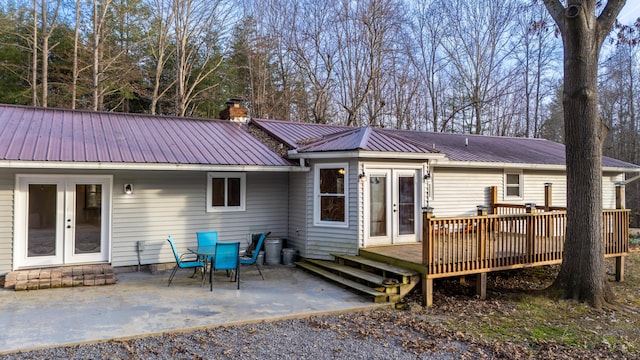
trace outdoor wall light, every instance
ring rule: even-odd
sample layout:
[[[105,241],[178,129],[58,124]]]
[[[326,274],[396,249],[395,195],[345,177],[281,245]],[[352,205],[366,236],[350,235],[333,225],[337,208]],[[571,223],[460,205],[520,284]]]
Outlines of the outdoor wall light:
[[[363,183],[366,181],[366,175],[364,171],[360,174],[359,175],[359,180],[362,184]]]
[[[423,178],[425,182],[426,181],[430,180],[431,176],[430,172],[427,172],[424,176]]]
[[[125,184],[124,187],[124,193],[128,195],[131,195],[133,192],[133,185],[131,184]]]

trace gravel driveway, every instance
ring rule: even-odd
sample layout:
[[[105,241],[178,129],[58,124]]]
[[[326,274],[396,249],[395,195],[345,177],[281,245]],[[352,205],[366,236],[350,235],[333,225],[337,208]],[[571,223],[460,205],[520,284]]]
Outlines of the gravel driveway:
[[[55,348],[5,355],[5,359],[202,359],[210,358],[221,359],[439,359],[487,358],[492,356],[484,349],[437,336],[435,340],[430,339],[429,334],[416,330],[416,322],[424,322],[422,329],[429,330],[428,319],[413,318],[412,312],[381,309],[367,312],[323,316],[225,327],[219,327],[183,333],[177,332],[156,336]]]

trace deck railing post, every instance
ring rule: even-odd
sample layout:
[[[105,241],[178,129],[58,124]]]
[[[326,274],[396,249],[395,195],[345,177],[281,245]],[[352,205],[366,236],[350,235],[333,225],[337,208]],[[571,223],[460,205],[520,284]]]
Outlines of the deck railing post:
[[[545,183],[544,186],[545,186],[544,195],[545,199],[544,212],[550,212],[553,205],[552,204],[552,183]],[[550,238],[554,236],[554,226],[553,217],[547,216],[545,223],[545,233],[547,238]]]
[[[433,303],[433,279],[427,277],[430,272],[431,272],[430,267],[433,262],[433,226],[431,219],[433,218],[433,207],[422,207],[423,215],[423,234],[422,238],[423,240],[422,263],[425,269],[424,273],[422,275],[423,306],[431,307]]]
[[[526,222],[526,246],[527,262],[534,262],[535,246],[535,223],[536,217],[532,216],[536,211],[536,207],[534,203],[526,203],[525,206],[526,213],[531,215],[527,217]]]
[[[497,214],[497,209],[496,205],[498,202],[498,187],[496,186],[491,186],[490,189],[490,213],[493,214]]]
[[[619,181],[621,182],[616,182],[615,187],[616,185],[616,209],[625,209],[625,182],[623,181]]]
[[[487,231],[487,220],[488,218],[487,207],[480,205],[477,208],[477,214],[479,217],[476,231],[477,241],[477,254],[479,263],[479,266],[483,268],[487,267],[486,261],[486,253]]]
[[[550,209],[552,206],[552,183],[545,183],[544,186],[544,202],[545,200],[544,211],[546,212],[550,211]]]

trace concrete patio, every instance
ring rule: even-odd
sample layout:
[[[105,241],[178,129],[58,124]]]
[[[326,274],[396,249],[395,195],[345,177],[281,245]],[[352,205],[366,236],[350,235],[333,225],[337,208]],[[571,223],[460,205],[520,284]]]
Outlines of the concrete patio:
[[[133,337],[167,332],[227,325],[368,309],[387,305],[375,304],[366,299],[296,268],[282,265],[266,265],[264,269],[265,281],[262,280],[254,267],[243,267],[241,274],[242,279],[240,290],[222,273],[216,274],[213,293],[208,286],[201,287],[199,277],[189,278],[191,271],[180,270],[171,286],[167,288],[168,270],[154,275],[147,272],[118,273],[116,285],[50,289],[31,291],[17,291],[0,289],[0,327],[3,333],[0,337],[0,354],[39,348]]]

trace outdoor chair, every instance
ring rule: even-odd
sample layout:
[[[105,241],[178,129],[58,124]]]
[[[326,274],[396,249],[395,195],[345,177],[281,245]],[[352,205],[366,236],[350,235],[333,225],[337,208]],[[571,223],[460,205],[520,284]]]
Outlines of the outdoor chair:
[[[204,232],[198,232],[196,233],[197,237],[197,242],[198,246],[215,246],[218,241],[218,232],[216,231],[208,231]],[[211,262],[212,258],[212,256],[211,256],[206,259],[200,259],[205,262]]]
[[[252,250],[250,246],[251,253],[248,253],[244,256],[240,258],[240,264],[245,265],[250,265],[255,264],[256,268],[264,281],[264,277],[262,272],[257,261],[257,258],[262,247],[264,241],[267,236],[269,236],[270,232],[261,234],[255,246]]]
[[[210,270],[211,282],[211,292],[213,289],[213,275],[216,270],[233,270],[237,284],[237,290],[240,286],[239,250],[240,242],[218,242],[216,245],[216,250],[212,267]]]
[[[178,269],[189,269],[194,268],[194,275],[198,268],[203,269],[202,274],[204,280],[205,268],[205,263],[196,259],[190,261],[186,261],[182,258],[188,254],[179,255],[176,249],[172,236],[168,236],[167,240],[169,242],[176,260],[176,264],[173,269],[170,275],[168,282],[168,286],[170,286],[173,279]]]

